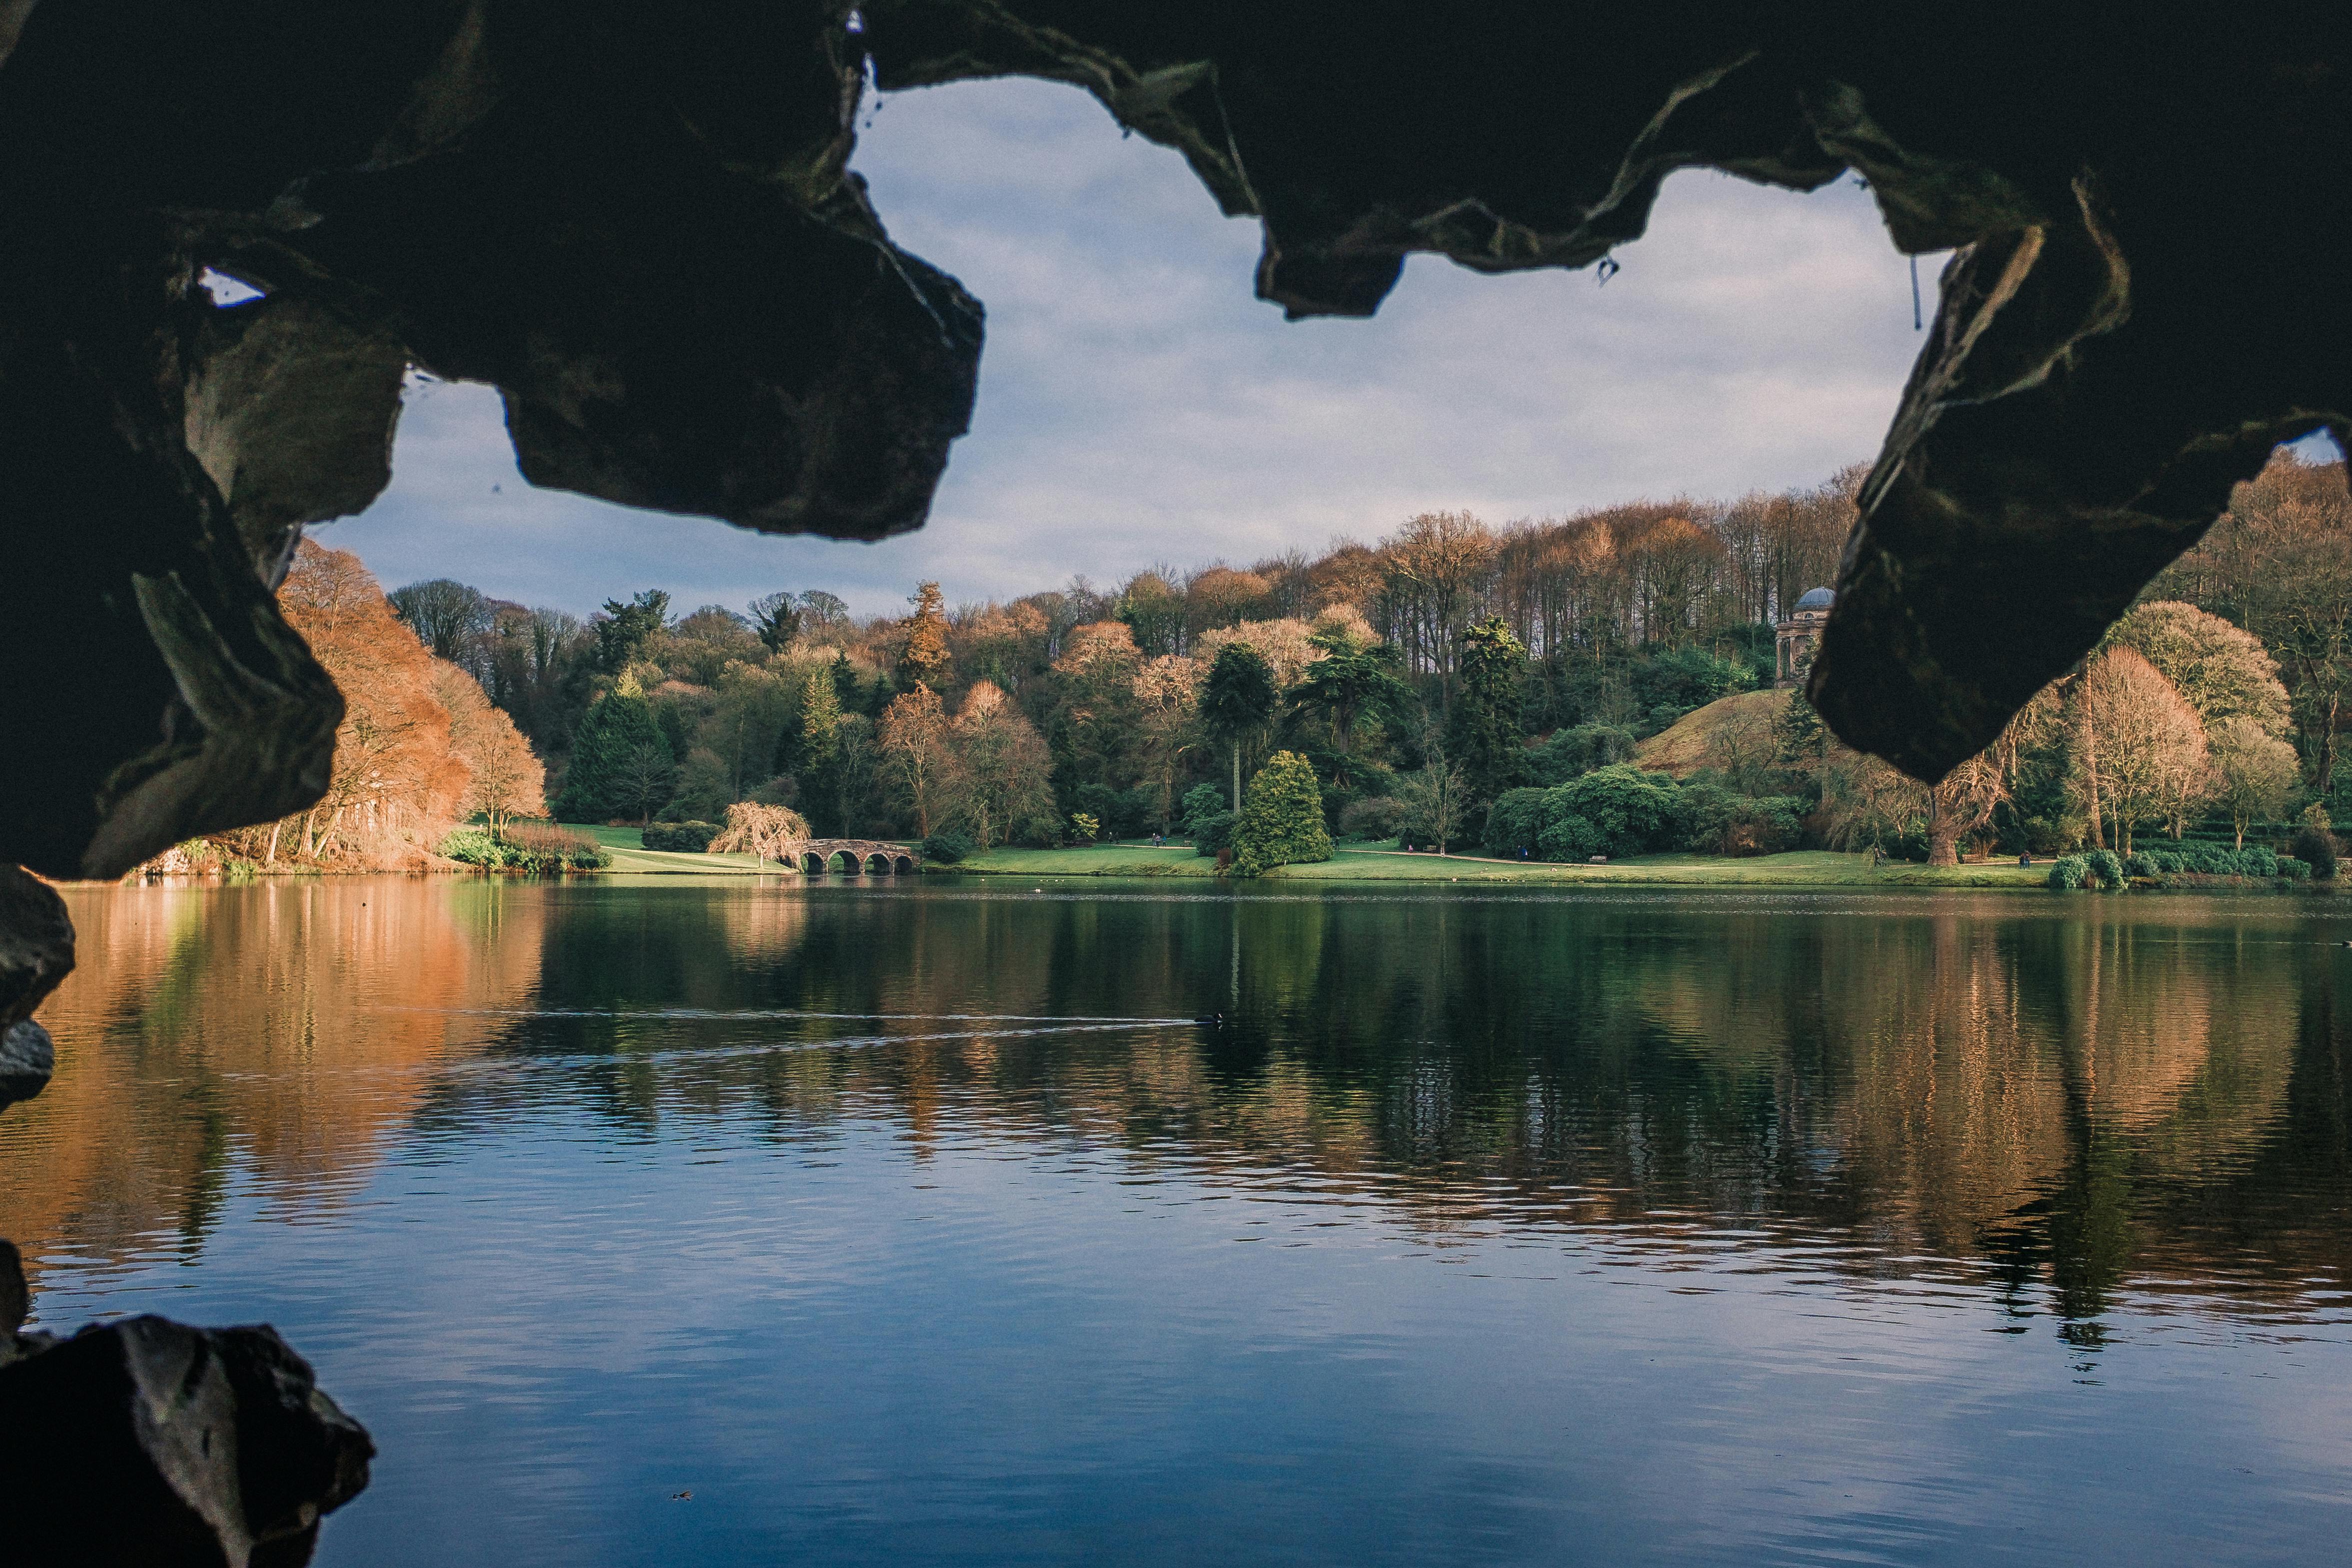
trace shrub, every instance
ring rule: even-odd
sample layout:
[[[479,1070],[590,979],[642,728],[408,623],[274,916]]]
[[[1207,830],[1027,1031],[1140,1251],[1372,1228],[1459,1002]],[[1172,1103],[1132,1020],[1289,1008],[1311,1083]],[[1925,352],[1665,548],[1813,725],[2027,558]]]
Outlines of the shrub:
[[[641,846],[648,850],[699,853],[708,850],[711,842],[722,831],[718,825],[704,821],[650,824],[641,831]]]
[[[1544,826],[1546,789],[1526,788],[1506,790],[1492,803],[1486,820],[1481,845],[1487,854],[1503,858],[1517,858],[1522,848],[1533,852]]]
[[[1072,813],[1069,820],[1074,838],[1087,843],[1097,841],[1102,836],[1101,821],[1094,815],[1081,811]]]
[[[460,827],[448,833],[440,842],[436,852],[446,858],[485,869],[499,869],[507,864],[506,847],[488,830],[477,827]]]
[[[1237,820],[1235,814],[1228,810],[1220,810],[1193,822],[1192,836],[1196,854],[1203,856],[1213,855],[1230,847],[1233,831]]]
[[[1229,802],[1224,793],[1214,785],[1202,783],[1188,790],[1182,798],[1178,814],[1181,826],[1188,835],[1194,834],[1196,822],[1229,810]]]
[[[2121,888],[2125,883],[2122,862],[2112,851],[2102,848],[2090,852],[2084,858],[2087,875],[2099,887],[2110,889]]]
[[[1233,830],[1234,873],[1251,878],[1280,865],[1329,860],[1333,847],[1323,816],[1320,793],[1311,764],[1300,753],[1278,750],[1251,782],[1239,820]]]
[[[2154,878],[2161,875],[2161,869],[2151,853],[2135,852],[2125,859],[2123,864],[2124,873],[2127,877],[2139,878]]]
[[[1548,792],[1546,805],[1547,831],[1566,816],[1583,818],[1601,841],[1594,848],[1574,857],[1545,857],[1584,859],[1593,852],[1623,857],[1663,847],[1674,837],[1681,819],[1681,791],[1671,778],[1622,763],[1601,768]]]
[[[2275,862],[2276,876],[2291,882],[2306,882],[2313,877],[2313,868],[2301,859],[2290,856],[2278,856]]]
[[[945,864],[958,863],[978,852],[979,846],[971,837],[959,829],[950,827],[937,831],[921,841],[920,855],[926,861]]]
[[[2057,890],[2077,890],[2084,885],[2087,874],[2086,858],[2081,855],[2066,855],[2053,863],[2047,880],[2047,885]]]
[[[1540,858],[1547,861],[1579,862],[1589,860],[1592,855],[1609,853],[1609,841],[1592,822],[1580,815],[1570,813],[1552,819],[1538,836],[1537,850]]]
[[[2183,857],[2178,852],[2160,851],[2150,851],[2146,857],[2156,866],[2158,874],[2167,875],[2176,874],[2184,870]]]
[[[1694,852],[1734,856],[1770,853],[1794,843],[1801,835],[1803,802],[1792,797],[1749,798],[1711,781],[1696,781],[1682,788],[1682,845]]]
[[[2237,856],[2239,875],[2265,879],[2275,877],[2280,858],[2274,851],[2265,846],[2242,850]]]
[[[553,825],[520,823],[508,826],[500,835],[511,867],[537,872],[598,870],[610,866],[611,855],[593,839]]]
[[[2298,829],[2293,840],[2294,857],[2308,864],[2310,876],[2319,880],[2332,880],[2336,873],[2337,862],[2336,846],[2331,831],[2314,824],[2307,823]]]
[[[1344,837],[1370,840],[1393,840],[1400,834],[1404,810],[1402,803],[1389,797],[1366,797],[1350,801],[1340,812],[1340,828]]]

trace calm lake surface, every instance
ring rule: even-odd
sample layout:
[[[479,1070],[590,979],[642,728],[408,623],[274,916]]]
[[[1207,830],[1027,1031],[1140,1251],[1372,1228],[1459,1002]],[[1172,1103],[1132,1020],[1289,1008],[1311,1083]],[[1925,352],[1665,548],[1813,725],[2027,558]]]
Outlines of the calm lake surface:
[[[1322,892],[1230,896],[1145,884],[888,886],[658,879],[534,883],[438,879],[69,890],[83,965],[46,1010],[61,1064],[48,1092],[0,1116],[0,1229],[26,1249],[45,1326],[131,1312],[278,1324],[382,1446],[373,1487],[326,1526],[322,1564],[1766,1563],[2340,1563],[2352,1550],[2352,1014],[2338,1014],[2352,917],[2331,900],[2271,897]]]

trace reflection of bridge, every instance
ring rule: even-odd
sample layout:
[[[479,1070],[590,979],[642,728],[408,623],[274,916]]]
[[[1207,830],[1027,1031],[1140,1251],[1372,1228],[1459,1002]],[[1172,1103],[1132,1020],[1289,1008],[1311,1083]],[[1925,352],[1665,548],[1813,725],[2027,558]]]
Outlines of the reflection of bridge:
[[[846,839],[809,839],[782,846],[776,858],[808,874],[823,874],[834,869],[837,861],[845,862],[841,868],[852,875],[870,871],[884,873],[911,873],[918,870],[917,854],[903,845],[886,841]]]

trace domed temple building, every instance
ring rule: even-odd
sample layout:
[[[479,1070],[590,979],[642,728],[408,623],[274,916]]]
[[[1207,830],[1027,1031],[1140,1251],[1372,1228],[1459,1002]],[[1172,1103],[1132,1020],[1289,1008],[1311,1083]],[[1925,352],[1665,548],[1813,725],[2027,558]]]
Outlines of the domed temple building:
[[[1816,587],[1801,595],[1790,615],[1776,624],[1776,688],[1790,688],[1802,685],[1810,670],[1822,632],[1836,600],[1833,591],[1826,587]]]

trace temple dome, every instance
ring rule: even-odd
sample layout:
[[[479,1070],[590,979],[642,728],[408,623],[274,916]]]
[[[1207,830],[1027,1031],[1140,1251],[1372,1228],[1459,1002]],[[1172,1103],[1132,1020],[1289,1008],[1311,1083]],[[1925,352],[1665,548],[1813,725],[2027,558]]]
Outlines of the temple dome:
[[[1825,587],[1817,587],[1808,591],[1796,601],[1795,610],[1799,612],[1827,611],[1833,607],[1835,596],[1832,590]]]

